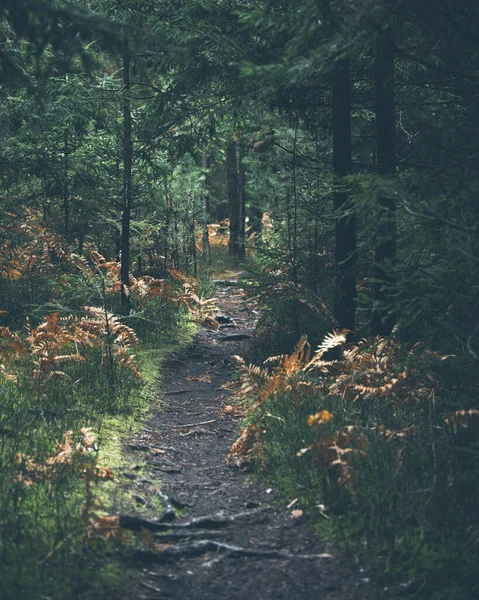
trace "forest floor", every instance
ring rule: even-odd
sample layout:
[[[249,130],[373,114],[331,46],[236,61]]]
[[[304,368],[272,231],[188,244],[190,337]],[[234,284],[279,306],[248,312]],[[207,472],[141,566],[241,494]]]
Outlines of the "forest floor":
[[[122,485],[138,500],[139,516],[154,519],[149,498],[159,487],[178,512],[174,523],[187,523],[196,518],[213,515],[220,522],[215,529],[206,523],[206,527],[170,530],[178,539],[169,547],[178,553],[165,563],[146,550],[143,558],[148,562],[132,559],[134,575],[119,594],[117,598],[188,600],[269,600],[356,600],[377,598],[361,571],[346,560],[327,554],[317,535],[302,518],[292,518],[287,499],[282,498],[256,475],[228,465],[225,459],[239,432],[242,416],[223,409],[229,405],[229,390],[222,387],[233,378],[236,368],[233,356],[244,351],[258,314],[245,304],[244,291],[233,282],[217,282],[219,307],[227,322],[218,330],[202,329],[188,348],[170,357],[164,365],[160,392],[165,400],[149,423],[130,440],[126,447],[130,472],[124,472]]]

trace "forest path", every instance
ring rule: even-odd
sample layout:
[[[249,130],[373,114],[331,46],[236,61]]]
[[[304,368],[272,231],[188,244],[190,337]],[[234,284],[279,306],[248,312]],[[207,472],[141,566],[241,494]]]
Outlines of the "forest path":
[[[166,362],[161,390],[165,397],[164,405],[147,427],[137,434],[128,446],[129,454],[151,448],[146,461],[150,479],[143,479],[144,497],[151,485],[160,486],[175,508],[184,507],[189,514],[175,518],[178,523],[207,515],[240,516],[223,527],[200,532],[192,529],[174,530],[180,538],[172,548],[185,548],[184,544],[208,540],[246,549],[245,555],[229,551],[217,552],[213,546],[192,550],[193,556],[179,556],[162,565],[155,561],[138,564],[142,570],[141,579],[121,598],[185,600],[341,600],[372,599],[374,594],[355,569],[335,557],[309,558],[304,556],[323,554],[324,549],[317,537],[301,519],[293,519],[285,501],[279,499],[267,485],[249,474],[228,466],[225,459],[239,432],[241,416],[221,412],[228,403],[229,391],[221,387],[229,381],[235,370],[234,355],[241,353],[253,328],[256,315],[244,302],[244,291],[233,282],[217,282],[219,307],[227,322],[218,330],[202,329],[189,347]],[[274,556],[265,556],[270,550]],[[140,502],[143,493],[140,486]]]

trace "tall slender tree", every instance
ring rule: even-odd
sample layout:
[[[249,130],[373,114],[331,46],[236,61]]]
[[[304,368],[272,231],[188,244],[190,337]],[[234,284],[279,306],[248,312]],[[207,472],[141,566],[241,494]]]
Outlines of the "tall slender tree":
[[[352,164],[351,121],[351,88],[350,61],[349,57],[343,57],[335,61],[332,76],[332,118],[333,140],[333,165],[335,180],[334,207],[337,214],[335,230],[336,288],[335,315],[339,328],[354,331],[355,326],[356,276],[356,217],[354,212],[348,209],[348,194],[344,178],[351,174]]]
[[[121,265],[120,269],[121,289],[121,299],[123,310],[129,312],[129,295],[128,291],[130,266],[130,228],[132,201],[132,173],[133,151],[132,128],[131,101],[129,96],[131,84],[130,79],[130,68],[131,58],[129,44],[127,34],[124,38],[123,59],[123,92],[124,96],[123,101],[123,197],[122,218],[121,241]]]
[[[240,233],[239,206],[240,208],[238,173],[237,146],[236,141],[233,139],[228,143],[226,157],[227,176],[228,194],[228,212],[230,221],[229,230],[229,243],[228,247],[230,255],[235,256],[239,255],[239,250],[238,241]]]
[[[376,37],[375,72],[375,104],[376,126],[377,164],[377,174],[386,177],[394,175],[397,169],[396,146],[395,99],[395,77],[394,54],[389,37],[389,31],[381,28]],[[379,223],[379,237],[375,252],[374,291],[374,306],[372,322],[372,334],[377,335],[389,335],[395,323],[395,316],[387,306],[386,297],[386,288],[393,283],[392,270],[396,255],[396,202],[390,193],[381,192],[378,201],[381,213]]]
[[[238,231],[237,244],[238,248],[237,250],[238,256],[245,256],[245,225],[246,221],[245,217],[246,211],[247,194],[246,189],[246,172],[244,160],[244,150],[240,142],[238,156]]]
[[[209,239],[208,218],[209,220],[209,197],[207,185],[207,169],[208,165],[206,148],[203,146],[202,153],[203,185],[202,204],[202,243],[203,259],[207,266],[211,266],[211,249]]]

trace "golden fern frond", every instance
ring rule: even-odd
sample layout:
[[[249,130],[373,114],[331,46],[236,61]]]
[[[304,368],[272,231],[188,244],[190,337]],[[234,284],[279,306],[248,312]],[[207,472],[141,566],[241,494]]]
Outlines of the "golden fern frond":
[[[17,358],[21,355],[25,355],[26,351],[25,345],[18,333],[11,332],[8,327],[0,327],[0,353],[8,364],[11,358]]]
[[[73,265],[74,265],[78,267],[83,271],[88,271],[90,268],[87,260],[82,256],[73,253],[70,254],[70,259]]]
[[[284,360],[284,359],[286,355],[282,354],[283,355],[279,355],[268,357],[265,361],[264,359],[263,364],[267,365],[271,364],[275,364],[279,363]]]
[[[118,362],[119,366],[129,371],[138,378],[140,379],[142,378],[142,374],[140,369],[134,358],[135,355],[128,355],[124,354],[126,355],[118,357]]]
[[[479,427],[479,410],[475,409],[470,409],[468,410],[460,410],[453,412],[444,414],[443,416],[446,423],[453,428],[455,434],[459,428]]]
[[[334,332],[327,334],[313,356],[304,367],[304,372],[313,371],[320,371],[324,373],[329,373],[331,366],[338,362],[334,360],[326,360],[323,358],[325,353],[346,343],[347,339],[347,331],[333,331]],[[348,351],[343,349],[343,354]]]
[[[326,352],[333,349],[346,343],[346,334],[349,332],[345,330],[341,331],[337,331],[333,330],[333,332],[327,334],[318,348],[315,354],[319,356],[323,356]]]
[[[70,354],[68,355],[62,355],[54,356],[51,360],[55,363],[61,363],[66,362],[64,363],[73,362],[84,361],[85,359],[82,355],[78,354]]]
[[[187,283],[189,279],[188,278],[183,272],[178,270],[172,269],[167,269],[167,271],[171,278],[182,283]]]
[[[50,371],[44,380],[44,383],[46,383],[52,379],[52,378],[57,376],[67,378],[65,379],[71,380],[71,377],[66,373],[62,371],[54,370],[56,371]]]
[[[244,428],[239,438],[233,444],[227,457],[227,463],[235,462],[239,466],[243,465],[247,462],[249,457],[255,452],[259,442],[259,436],[257,427],[250,424]]]
[[[283,362],[285,367],[288,372],[296,372],[300,370],[304,365],[304,363],[308,363],[310,359],[311,353],[311,347],[307,340],[307,336],[302,336],[291,355],[285,357]]]

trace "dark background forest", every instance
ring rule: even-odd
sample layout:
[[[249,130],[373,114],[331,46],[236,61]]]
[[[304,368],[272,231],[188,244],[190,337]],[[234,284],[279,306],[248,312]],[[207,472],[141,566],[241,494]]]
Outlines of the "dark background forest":
[[[231,451],[238,461],[250,461],[287,493],[303,496],[308,517],[330,541],[349,551],[380,585],[410,598],[470,600],[479,593],[477,570],[479,539],[479,402],[477,398],[479,349],[479,7],[473,0],[310,0],[298,1],[168,0],[3,0],[0,6],[0,573],[7,598],[86,598],[90,592],[80,580],[97,577],[96,553],[113,552],[103,511],[116,458],[101,463],[97,444],[114,453],[113,433],[147,412],[150,384],[162,351],[190,335],[193,323],[214,326],[212,278],[231,269],[241,270],[249,300],[260,314],[237,394],[247,413],[241,442]]]

